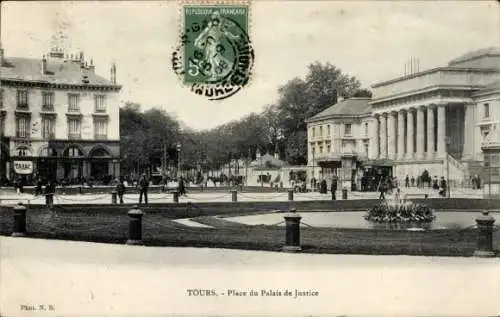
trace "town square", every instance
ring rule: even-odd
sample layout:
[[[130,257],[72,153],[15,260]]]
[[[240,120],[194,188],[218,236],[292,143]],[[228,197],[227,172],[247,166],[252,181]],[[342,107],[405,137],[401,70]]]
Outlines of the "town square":
[[[381,2],[229,0],[225,1],[1,2],[0,7],[0,316],[117,315],[281,315],[434,315],[493,314],[498,312],[500,234],[500,54],[497,1],[453,2],[453,9],[440,2]],[[475,287],[485,289],[480,306],[472,291]],[[449,297],[447,302],[436,300],[436,291]]]

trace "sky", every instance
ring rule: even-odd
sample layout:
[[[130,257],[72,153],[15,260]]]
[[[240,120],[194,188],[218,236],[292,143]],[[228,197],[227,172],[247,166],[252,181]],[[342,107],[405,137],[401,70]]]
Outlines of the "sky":
[[[7,57],[12,56],[40,58],[50,50],[52,36],[61,30],[61,23],[70,24],[64,31],[68,39],[65,45],[67,53],[85,52],[85,57],[92,57],[98,74],[108,78],[111,62],[116,62],[118,83],[123,85],[120,100],[140,103],[145,110],[151,107],[162,108],[195,130],[208,129],[232,120],[238,119],[252,112],[260,112],[265,106],[278,100],[278,88],[292,78],[306,76],[308,64],[316,61],[329,62],[361,81],[363,87],[403,75],[406,62],[413,56],[419,59],[420,70],[445,65],[449,61],[469,51],[493,46],[500,47],[500,6],[498,1],[303,1],[278,1],[254,0],[251,6],[250,34],[255,52],[255,61],[251,83],[235,95],[221,101],[210,101],[189,91],[174,73],[170,61],[179,35],[180,9],[178,1],[158,1],[26,2],[1,2],[1,41]]]

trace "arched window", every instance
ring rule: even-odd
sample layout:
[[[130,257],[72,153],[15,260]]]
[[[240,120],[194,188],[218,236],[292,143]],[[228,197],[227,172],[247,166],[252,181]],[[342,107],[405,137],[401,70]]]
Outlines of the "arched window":
[[[40,157],[52,157],[57,156],[57,153],[53,148],[47,147],[40,149]]]
[[[26,147],[19,147],[15,150],[16,152],[16,156],[22,157],[26,157],[31,156],[31,154],[30,150]]]
[[[70,146],[72,147],[67,148],[65,152],[65,156],[68,157],[79,157],[83,156],[83,152],[81,151],[79,147],[75,146]]]
[[[102,147],[97,147],[93,149],[92,149],[89,154],[90,157],[111,157],[110,153],[104,148]]]

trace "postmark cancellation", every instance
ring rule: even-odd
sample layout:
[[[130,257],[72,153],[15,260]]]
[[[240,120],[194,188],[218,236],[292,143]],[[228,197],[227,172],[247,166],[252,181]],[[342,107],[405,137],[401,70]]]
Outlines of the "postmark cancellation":
[[[180,8],[181,21],[179,31],[179,43],[172,55],[172,64],[174,72],[178,75],[181,83],[189,87],[193,93],[204,96],[210,100],[219,100],[227,98],[235,94],[249,83],[254,60],[254,53],[251,43],[249,32],[250,2],[246,1],[216,1],[193,2],[180,2]]]

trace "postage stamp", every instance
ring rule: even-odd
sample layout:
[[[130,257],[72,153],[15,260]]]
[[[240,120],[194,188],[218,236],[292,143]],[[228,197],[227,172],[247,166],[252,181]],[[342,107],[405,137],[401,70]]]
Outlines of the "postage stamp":
[[[192,92],[206,97],[210,100],[219,100],[227,98],[235,94],[249,83],[254,60],[254,54],[249,35],[249,11],[250,7],[248,2],[224,2],[214,3],[206,2],[199,4],[187,3],[181,4],[182,21],[181,26],[180,43],[174,52],[172,58],[173,69],[181,79],[182,83],[190,87]]]

